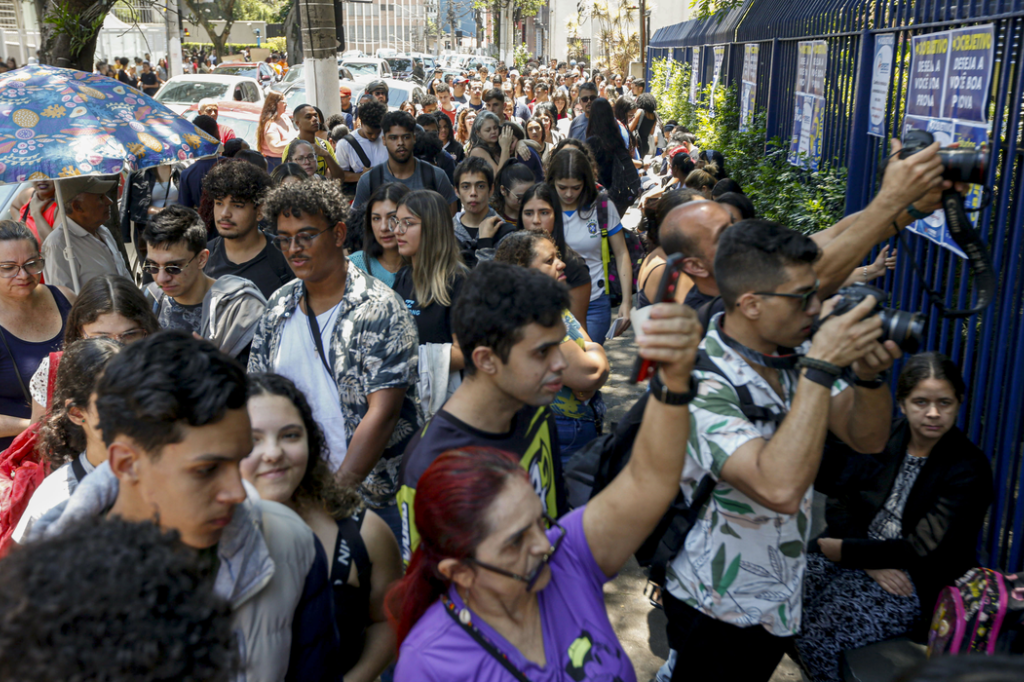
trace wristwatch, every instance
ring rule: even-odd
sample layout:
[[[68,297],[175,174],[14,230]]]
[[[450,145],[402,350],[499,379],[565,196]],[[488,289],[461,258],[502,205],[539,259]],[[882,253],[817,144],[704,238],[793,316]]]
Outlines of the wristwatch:
[[[655,399],[664,404],[674,406],[688,405],[696,396],[699,383],[691,374],[690,381],[690,390],[685,393],[672,392],[665,386],[660,377],[660,372],[656,370],[649,384],[650,391]]]
[[[871,389],[877,389],[887,384],[888,380],[888,372],[881,372],[872,380],[864,380],[855,376],[854,383],[855,386]]]
[[[916,220],[923,220],[929,217],[930,214],[925,213],[915,208],[913,204],[909,204],[906,208],[907,213],[912,216]]]

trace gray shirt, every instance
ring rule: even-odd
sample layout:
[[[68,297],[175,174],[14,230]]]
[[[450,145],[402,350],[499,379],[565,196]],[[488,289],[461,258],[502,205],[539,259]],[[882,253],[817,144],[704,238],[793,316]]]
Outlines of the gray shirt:
[[[43,274],[48,284],[73,288],[72,267],[77,271],[79,280],[79,289],[91,279],[106,274],[116,274],[131,279],[129,272],[113,237],[105,226],[100,226],[94,235],[87,231],[68,217],[66,226],[60,225],[43,242],[41,252],[46,261]],[[73,263],[69,261],[65,253],[68,234],[71,239],[71,254]]]
[[[426,189],[421,180],[421,173],[420,166],[425,163],[416,159],[416,167],[409,178],[403,179],[396,178],[390,171],[386,161],[383,165],[383,184],[397,182],[405,185],[413,190]],[[436,191],[450,204],[455,202],[457,198],[451,184],[446,175],[442,170],[427,163],[425,171],[434,173],[434,186]],[[366,173],[359,179],[353,206],[364,206],[369,199],[372,192],[370,182],[371,173]]]

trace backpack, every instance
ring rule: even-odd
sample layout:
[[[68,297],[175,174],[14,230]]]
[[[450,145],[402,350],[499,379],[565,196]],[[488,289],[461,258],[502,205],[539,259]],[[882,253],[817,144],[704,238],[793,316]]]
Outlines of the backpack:
[[[570,506],[575,507],[581,506],[607,486],[621,471],[629,460],[633,444],[638,433],[649,394],[645,393],[634,405],[611,433],[596,438],[574,454],[565,469],[564,475]],[[682,547],[689,531],[696,523],[702,510],[709,500],[717,481],[708,473],[699,482],[693,492],[691,505],[680,491],[654,530],[635,553],[638,563],[648,569],[650,581],[664,586],[666,567]],[[786,415],[755,404],[748,388],[742,385],[733,387],[737,394],[742,414],[752,422],[770,421],[779,424]],[[703,348],[698,350],[694,369],[721,376],[721,372]]]
[[[608,226],[609,219],[608,206],[609,196],[604,192],[600,192],[597,201],[598,223],[602,239],[601,250],[603,264],[605,293],[609,295],[611,307],[616,308],[621,304],[623,299],[622,288],[617,268],[610,267],[613,260],[613,255],[610,245]],[[632,268],[632,290],[636,292],[637,284],[637,276],[646,253],[640,238],[630,229],[623,227],[621,231],[624,237]]]
[[[928,656],[968,654],[1024,654],[1024,577],[1005,574],[985,568],[973,568],[956,581],[955,585],[944,587],[937,599],[928,638]]]
[[[642,191],[641,179],[629,156],[628,152],[624,152],[628,163],[628,168],[620,153],[614,153],[610,155],[610,161],[612,168],[612,180],[609,194],[611,199],[621,214],[633,204]]]
[[[427,163],[417,159],[416,162],[416,171],[424,188],[436,192],[437,188],[435,175],[433,171],[434,167]],[[372,194],[380,185],[384,184],[384,172],[386,162],[373,167],[369,174],[369,194]]]
[[[364,168],[371,168],[372,166],[369,158],[354,136],[351,133],[341,138],[348,143],[359,158]],[[343,182],[342,189],[344,194],[348,196],[355,196],[358,181],[354,182]]]

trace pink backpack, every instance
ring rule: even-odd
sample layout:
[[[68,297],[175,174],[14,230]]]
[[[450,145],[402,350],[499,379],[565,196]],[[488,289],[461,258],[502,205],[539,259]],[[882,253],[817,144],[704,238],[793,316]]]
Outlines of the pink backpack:
[[[1016,575],[1007,575],[985,568],[973,568],[956,581],[955,585],[944,588],[937,599],[929,635],[928,656],[968,654],[1020,653],[1024,645],[1024,580]]]

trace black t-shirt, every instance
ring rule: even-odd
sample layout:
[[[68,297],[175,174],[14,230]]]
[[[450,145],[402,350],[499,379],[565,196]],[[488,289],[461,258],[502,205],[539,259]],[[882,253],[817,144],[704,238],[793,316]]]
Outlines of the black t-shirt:
[[[419,343],[452,343],[453,335],[451,320],[451,311],[460,294],[465,278],[464,274],[457,275],[449,286],[451,305],[443,306],[435,302],[422,309],[416,299],[411,267],[406,266],[397,273],[393,288],[404,300],[415,321],[419,335]]]
[[[651,152],[648,146],[648,141],[657,119],[649,118],[645,115],[638,126],[639,146],[641,157],[646,156]]]
[[[217,237],[209,242],[210,257],[204,269],[208,276],[215,278],[225,275],[234,275],[248,279],[254,283],[267,299],[280,287],[293,280],[294,276],[283,253],[271,244],[269,236],[264,235],[267,241],[266,246],[256,257],[242,264],[235,264],[228,260],[224,247],[223,238]]]
[[[157,74],[151,71],[152,72],[139,74],[139,80],[144,89],[147,90],[157,86]]]

